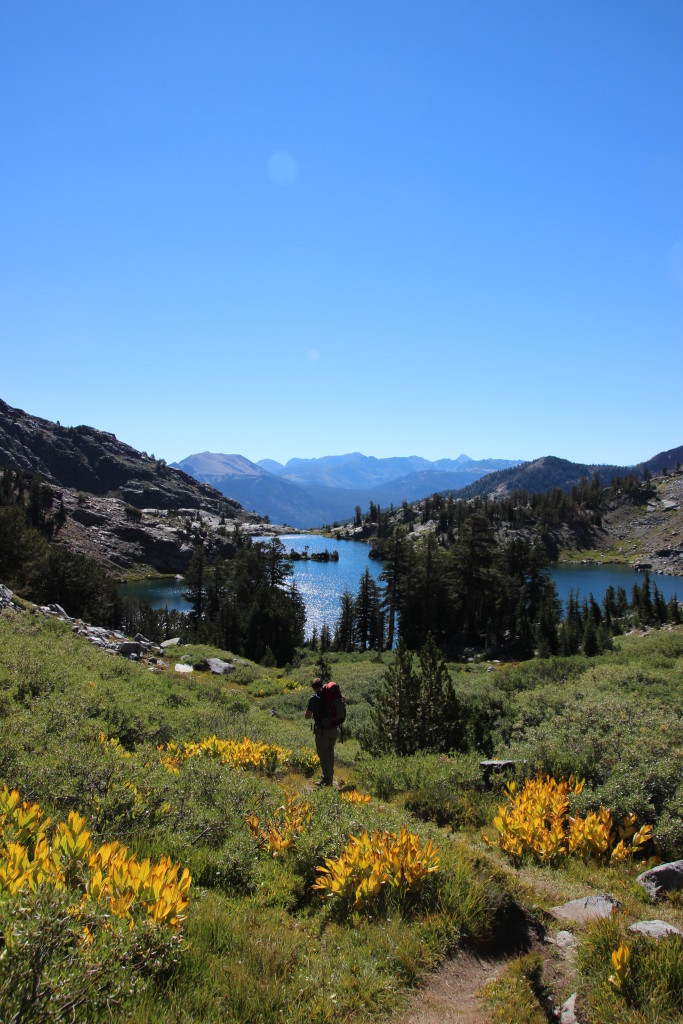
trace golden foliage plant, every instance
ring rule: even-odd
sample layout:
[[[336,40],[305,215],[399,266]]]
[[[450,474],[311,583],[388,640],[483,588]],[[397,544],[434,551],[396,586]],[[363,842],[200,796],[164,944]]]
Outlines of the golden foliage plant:
[[[585,817],[570,814],[570,798],[582,791],[585,780],[578,781],[572,776],[567,780],[557,781],[550,776],[526,780],[522,789],[518,790],[514,782],[510,781],[506,788],[507,805],[500,805],[493,823],[498,834],[497,843],[513,861],[519,862],[527,855],[539,862],[555,864],[572,854],[585,858],[606,859],[609,855],[613,861],[621,861],[639,851],[652,837],[652,826],[646,825],[636,832],[635,815],[627,815],[622,825],[615,828],[611,812],[602,806]],[[488,845],[494,845],[488,838],[484,837]]]
[[[49,833],[50,818],[43,820],[43,813],[38,804],[22,801],[18,792],[5,786],[0,793],[0,902],[22,892],[36,892],[45,885],[69,892],[74,901],[73,915],[77,917],[90,901],[97,901],[110,913],[128,920],[132,930],[141,919],[178,930],[184,919],[183,911],[188,907],[191,876],[186,868],[178,878],[180,865],[165,857],[155,864],[149,858],[139,861],[136,854],[129,856],[126,847],[117,842],[105,843],[94,851],[84,818],[75,811],[70,812],[66,822],[62,821]]]
[[[354,804],[365,804],[370,802],[371,796],[367,794],[360,793],[354,790],[350,790],[342,793],[342,800]]]
[[[292,752],[276,745],[244,737],[241,741],[222,739],[214,735],[196,742],[184,742],[180,744],[171,741],[158,747],[161,762],[169,771],[178,772],[187,759],[203,756],[218,758],[222,764],[235,768],[252,769],[264,769],[272,760],[285,764]]]
[[[620,992],[623,990],[624,984],[630,970],[629,966],[630,952],[628,945],[621,943],[618,949],[613,951],[611,955],[612,964],[614,968],[614,974],[610,975],[609,982]]]
[[[338,858],[326,858],[324,867],[317,868],[314,889],[322,898],[337,899],[357,910],[364,910],[376,904],[390,891],[396,896],[399,906],[404,906],[408,897],[419,891],[429,875],[439,869],[439,855],[431,840],[422,849],[419,836],[402,827],[398,834],[386,831],[369,833],[365,830],[360,837],[350,836],[349,841]]]
[[[258,817],[254,811],[246,819],[252,836],[260,847],[267,850],[275,857],[293,847],[298,836],[302,834],[312,815],[312,809],[305,799],[297,799],[296,795],[285,790],[285,803],[279,807],[263,828]]]

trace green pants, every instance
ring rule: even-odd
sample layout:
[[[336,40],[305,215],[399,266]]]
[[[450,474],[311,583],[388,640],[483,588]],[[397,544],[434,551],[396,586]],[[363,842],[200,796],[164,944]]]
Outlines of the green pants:
[[[334,773],[334,750],[338,732],[337,727],[328,728],[322,729],[316,726],[315,735],[316,751],[320,761],[323,780],[326,785],[332,785]]]

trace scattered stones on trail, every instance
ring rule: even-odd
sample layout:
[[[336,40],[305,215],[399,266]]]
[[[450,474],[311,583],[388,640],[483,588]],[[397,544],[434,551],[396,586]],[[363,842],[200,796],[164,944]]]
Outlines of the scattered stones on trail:
[[[560,1024],[578,1024],[578,1018],[576,1017],[575,1006],[577,997],[577,993],[573,993],[562,1006],[560,1010]]]
[[[551,909],[551,914],[557,919],[578,922],[585,922],[594,920],[598,918],[608,918],[615,909],[619,909],[621,905],[614,897],[608,894],[594,895],[577,899]]]
[[[639,933],[656,939],[665,938],[669,935],[683,935],[683,933],[676,927],[664,921],[657,919],[652,920],[645,920],[636,922],[629,927],[629,932]]]
[[[670,891],[678,891],[683,889],[683,859],[660,865],[640,874],[636,880],[648,893],[651,899],[655,901]]]
[[[554,937],[550,936],[546,936],[544,941],[549,944],[555,945],[562,950],[571,950],[577,945],[577,940],[575,936],[572,932],[565,930],[560,930]]]

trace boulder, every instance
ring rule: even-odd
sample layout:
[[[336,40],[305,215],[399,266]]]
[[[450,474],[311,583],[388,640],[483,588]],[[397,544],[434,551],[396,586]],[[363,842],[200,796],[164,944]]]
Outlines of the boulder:
[[[118,651],[122,656],[130,658],[134,656],[139,658],[143,652],[143,645],[137,641],[129,640],[121,642],[118,646]]]
[[[640,874],[637,878],[637,882],[647,891],[652,900],[656,900],[668,892],[683,889],[683,859],[665,863]]]
[[[214,657],[205,659],[205,663],[213,675],[224,675],[229,673],[235,671],[235,665]]]
[[[629,927],[630,932],[643,934],[656,939],[665,938],[669,935],[682,935],[683,933],[676,927],[656,918],[655,920],[645,920],[636,922]]]
[[[612,896],[608,894],[601,894],[577,899],[560,906],[552,908],[551,912],[555,918],[562,920],[569,920],[577,922],[585,922],[600,918],[607,918],[622,905]]]
[[[577,993],[573,993],[562,1006],[560,1012],[560,1024],[577,1024],[577,1020],[575,1008]]]
[[[193,672],[193,666],[188,664],[175,663],[175,671],[181,674],[188,674]]]
[[[176,637],[165,640],[161,643],[160,647],[165,650],[168,648],[179,645],[181,641],[180,637]]]

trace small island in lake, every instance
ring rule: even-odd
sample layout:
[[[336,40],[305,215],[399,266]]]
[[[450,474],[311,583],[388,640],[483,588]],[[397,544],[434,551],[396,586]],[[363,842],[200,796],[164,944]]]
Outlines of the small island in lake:
[[[288,557],[290,561],[309,560],[320,562],[339,561],[339,554],[338,550],[331,550],[326,549],[320,552],[310,552],[306,546],[304,551],[300,552],[293,549],[290,550]]]

